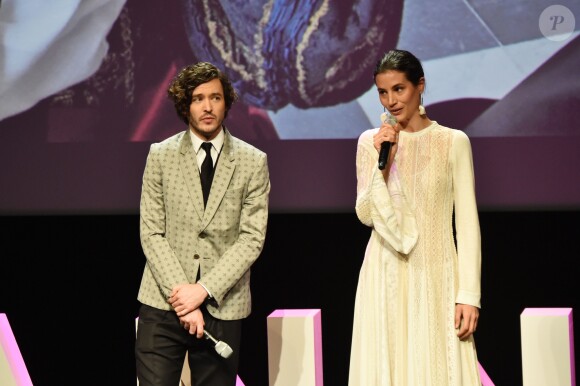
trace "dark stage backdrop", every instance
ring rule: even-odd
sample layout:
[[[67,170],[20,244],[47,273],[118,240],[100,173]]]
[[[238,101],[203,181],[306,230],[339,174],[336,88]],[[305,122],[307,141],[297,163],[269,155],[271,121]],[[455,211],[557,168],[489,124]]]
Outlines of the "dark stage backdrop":
[[[136,296],[145,260],[139,244],[137,215],[78,216],[0,216],[0,243],[3,247],[0,266],[0,311],[7,314],[34,384],[40,386],[95,385],[135,385],[134,322],[138,307]],[[356,284],[369,232],[357,219],[355,213],[306,213],[302,214],[273,214],[270,218],[264,251],[252,270],[253,314],[244,321],[240,375],[247,386],[268,386],[267,346],[267,316],[276,309],[295,308],[321,308],[322,314],[324,383],[333,386],[346,386]],[[480,214],[483,245],[482,307],[480,325],[475,336],[480,361],[496,385],[521,385],[520,314],[527,307],[573,307],[576,314],[580,306],[577,289],[580,223],[580,211],[485,211]]]
[[[560,1],[557,7],[547,0],[498,2],[447,0],[427,4],[419,0],[275,1],[258,0],[240,1],[179,0],[169,1],[105,0],[90,2],[73,1],[50,4],[42,0],[6,1],[0,6],[0,182],[0,214],[135,214],[138,208],[142,174],[149,145],[184,129],[165,94],[171,78],[185,65],[199,61],[215,62],[230,75],[241,97],[228,116],[226,126],[236,135],[267,151],[272,177],[271,208],[273,212],[350,212],[354,206],[356,140],[362,131],[378,126],[381,109],[372,78],[374,64],[385,51],[396,47],[411,50],[424,62],[427,83],[424,101],[430,117],[447,126],[467,132],[473,142],[478,200],[481,209],[580,209],[580,77],[576,76],[580,60],[580,40],[573,14],[580,15],[580,2],[573,0]]]

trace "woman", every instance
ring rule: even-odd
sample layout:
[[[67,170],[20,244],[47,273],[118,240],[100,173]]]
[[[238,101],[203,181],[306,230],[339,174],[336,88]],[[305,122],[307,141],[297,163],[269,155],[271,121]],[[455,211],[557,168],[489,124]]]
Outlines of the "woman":
[[[469,139],[463,132],[445,127],[429,119],[421,102],[425,86],[423,69],[418,59],[407,51],[393,50],[386,53],[375,68],[374,77],[381,103],[396,120],[396,124],[383,123],[380,128],[365,131],[359,138],[357,152],[357,190],[356,211],[360,221],[372,229],[360,274],[356,297],[349,378],[349,386],[470,386],[481,385],[473,336],[477,326],[480,303],[480,275],[481,257],[479,224],[475,195],[472,157]],[[386,168],[378,169],[377,162],[382,142],[391,142]],[[455,222],[457,244],[454,240],[453,218]]]

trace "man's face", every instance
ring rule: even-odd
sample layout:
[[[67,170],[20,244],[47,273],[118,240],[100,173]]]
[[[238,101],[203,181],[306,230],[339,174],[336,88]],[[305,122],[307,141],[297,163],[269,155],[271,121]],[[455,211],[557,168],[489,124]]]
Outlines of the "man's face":
[[[225,103],[223,87],[220,80],[216,78],[208,82],[202,84],[195,88],[192,93],[192,99],[190,107],[190,121],[189,126],[192,132],[205,141],[211,140],[220,132],[225,115],[226,107]]]

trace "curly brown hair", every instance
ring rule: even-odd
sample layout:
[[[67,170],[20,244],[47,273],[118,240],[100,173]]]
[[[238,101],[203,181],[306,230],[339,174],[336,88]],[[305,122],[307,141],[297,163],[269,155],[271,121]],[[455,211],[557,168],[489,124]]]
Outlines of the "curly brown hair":
[[[190,108],[193,90],[200,85],[208,82],[214,79],[219,79],[223,87],[226,109],[224,119],[233,103],[239,98],[232,84],[226,74],[221,71],[211,63],[205,62],[200,62],[188,66],[182,69],[175,77],[171,83],[167,91],[168,96],[173,102],[177,113],[180,119],[189,125]]]

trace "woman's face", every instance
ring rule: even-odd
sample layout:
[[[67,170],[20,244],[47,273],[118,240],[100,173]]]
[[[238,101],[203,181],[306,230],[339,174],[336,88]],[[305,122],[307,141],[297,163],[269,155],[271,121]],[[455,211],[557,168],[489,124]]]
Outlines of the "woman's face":
[[[421,78],[417,87],[407,79],[405,73],[394,70],[387,70],[386,72],[380,73],[375,76],[375,83],[378,91],[381,104],[394,116],[396,117],[398,122],[404,124],[408,123],[414,116],[419,117],[420,96],[424,89],[424,78]]]

